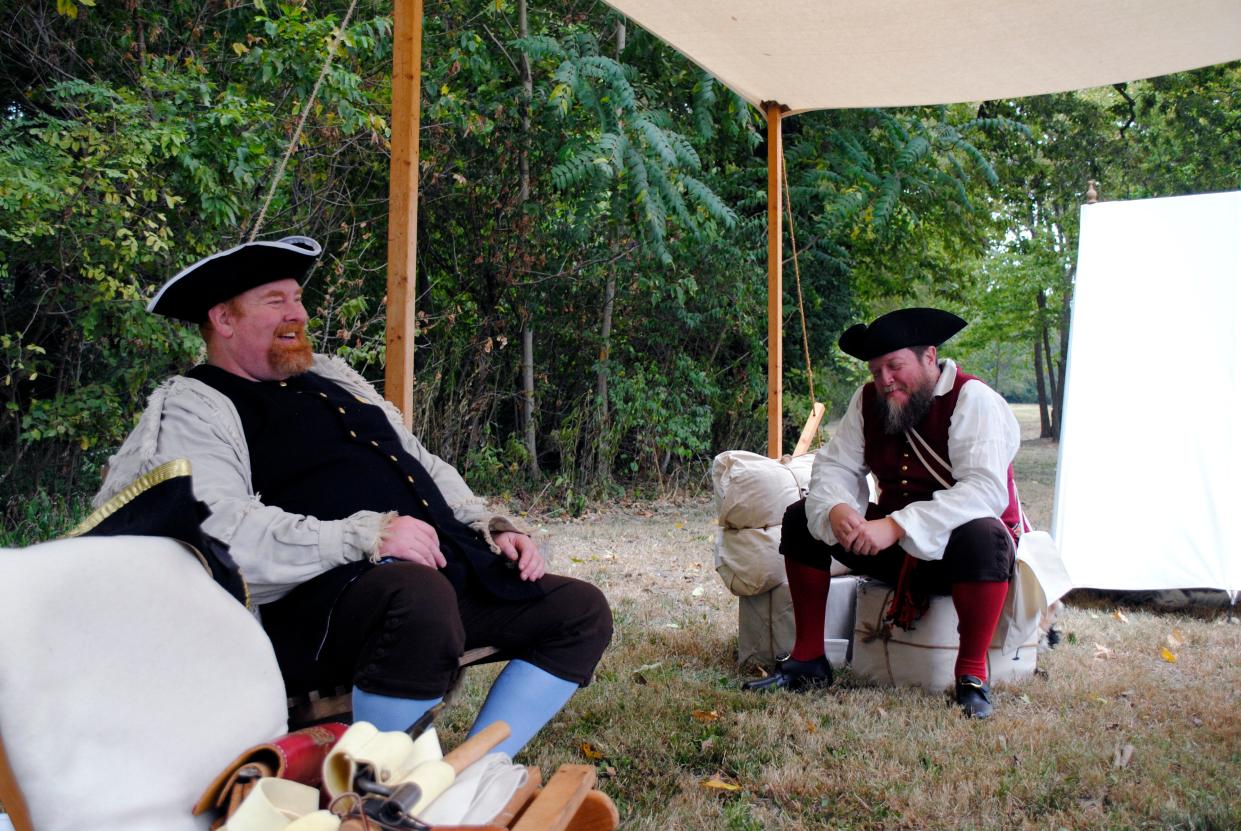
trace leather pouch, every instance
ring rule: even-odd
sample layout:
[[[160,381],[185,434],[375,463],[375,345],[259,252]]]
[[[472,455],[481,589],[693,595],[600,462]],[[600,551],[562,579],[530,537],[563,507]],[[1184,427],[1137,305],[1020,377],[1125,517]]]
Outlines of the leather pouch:
[[[273,777],[295,781],[316,788],[321,784],[323,762],[328,753],[348,728],[344,723],[327,723],[295,731],[270,742],[255,746],[242,753],[213,780],[194,806],[193,814],[197,816],[212,810],[220,811],[220,815],[211,828],[217,828],[238,809],[241,803],[262,778]]]

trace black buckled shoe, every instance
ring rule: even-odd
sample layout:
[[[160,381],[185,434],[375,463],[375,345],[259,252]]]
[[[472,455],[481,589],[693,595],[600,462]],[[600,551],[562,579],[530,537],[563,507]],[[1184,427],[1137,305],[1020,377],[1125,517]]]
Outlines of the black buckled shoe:
[[[990,694],[989,685],[975,676],[965,675],[957,679],[955,690],[956,701],[966,717],[982,719],[989,718],[993,713],[993,706],[990,700]]]
[[[831,666],[824,655],[808,661],[801,661],[790,658],[783,661],[777,670],[767,677],[743,683],[742,689],[746,691],[763,692],[786,689],[792,692],[805,692],[829,687],[833,679]]]

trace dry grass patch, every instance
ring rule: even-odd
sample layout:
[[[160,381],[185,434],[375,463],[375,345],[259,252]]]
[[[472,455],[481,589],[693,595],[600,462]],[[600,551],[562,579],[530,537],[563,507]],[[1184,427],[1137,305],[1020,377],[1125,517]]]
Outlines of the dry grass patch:
[[[597,582],[613,601],[618,632],[593,685],[582,691],[528,750],[525,760],[549,770],[568,762],[593,762],[601,773],[601,785],[617,802],[627,829],[918,829],[1241,828],[1241,718],[1241,628],[1220,610],[1172,615],[1095,603],[1064,613],[1065,643],[1040,659],[1040,675],[1021,685],[997,690],[997,717],[979,724],[961,719],[945,694],[866,686],[845,669],[834,688],[825,695],[743,695],[735,664],[736,600],[725,591],[711,569],[712,512],[706,500],[595,515],[554,526],[556,569]],[[448,720],[449,731],[463,729],[492,674],[474,670],[466,687],[469,701]]]
[[[593,762],[629,829],[1189,829],[1241,829],[1241,626],[1221,608],[1178,615],[1115,605],[1105,597],[1074,594],[1062,620],[1066,642],[1041,658],[1039,675],[1024,684],[996,690],[997,716],[988,722],[966,722],[943,694],[868,686],[845,670],[825,695],[743,695],[735,663],[737,603],[715,576],[712,562],[713,514],[708,500],[652,504],[542,524],[554,536],[554,569],[596,582],[612,599],[617,633],[593,683],[529,746],[524,759],[549,771],[563,763]],[[1037,526],[1049,525],[1056,445],[1037,439],[1037,412],[1017,412],[1027,439],[1017,463],[1024,499]],[[465,705],[454,709],[444,725],[450,745],[465,727],[495,671],[473,670],[467,684]]]

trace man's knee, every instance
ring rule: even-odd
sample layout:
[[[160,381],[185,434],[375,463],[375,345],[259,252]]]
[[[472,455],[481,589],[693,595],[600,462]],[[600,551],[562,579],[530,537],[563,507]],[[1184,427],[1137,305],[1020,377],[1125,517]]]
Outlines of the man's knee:
[[[370,573],[375,576],[376,587],[364,594],[382,614],[380,625],[390,641],[411,638],[428,645],[441,642],[459,654],[463,649],[465,635],[458,610],[456,594],[451,582],[435,569],[412,563],[387,563]]]
[[[1001,521],[993,518],[982,518],[968,522],[954,530],[945,549],[944,560],[950,581],[955,582],[975,581],[1002,582],[1010,580],[1015,554],[1012,537]]]
[[[779,549],[781,555],[795,559],[801,559],[807,550],[823,544],[812,536],[809,532],[805,498],[788,506],[783,516],[781,528],[781,537]]]
[[[592,584],[581,580],[571,579],[556,588],[550,596],[560,611],[560,617],[568,634],[580,640],[586,648],[600,655],[610,642],[613,634],[613,619],[609,604],[604,593]]]
[[[411,563],[389,563],[368,572],[366,582],[351,588],[349,607],[370,619],[363,636],[357,640],[355,684],[368,690],[388,694],[427,697],[442,694],[450,685],[457,671],[457,660],[464,650],[465,634],[458,609],[455,592],[450,582],[436,570]]]

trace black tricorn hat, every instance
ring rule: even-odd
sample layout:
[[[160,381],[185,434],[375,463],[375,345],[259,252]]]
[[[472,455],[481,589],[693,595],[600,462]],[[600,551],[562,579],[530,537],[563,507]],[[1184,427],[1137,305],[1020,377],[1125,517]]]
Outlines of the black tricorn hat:
[[[869,325],[857,324],[846,330],[839,339],[838,344],[845,353],[864,361],[904,348],[916,346],[938,346],[965,327],[966,321],[954,314],[933,308],[917,307],[894,311],[879,317]]]
[[[164,284],[147,306],[148,311],[192,323],[203,323],[207,318],[207,312],[218,303],[228,300],[254,287],[278,280],[292,278],[303,284],[310,268],[320,255],[322,248],[315,240],[304,236],[290,236],[277,240],[248,242],[204,258],[183,269]]]

